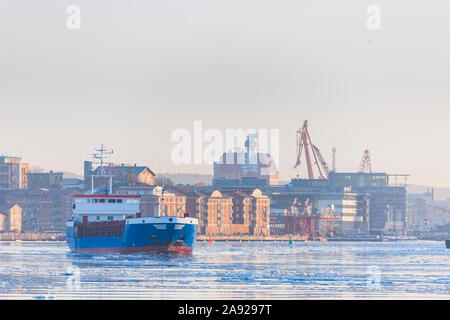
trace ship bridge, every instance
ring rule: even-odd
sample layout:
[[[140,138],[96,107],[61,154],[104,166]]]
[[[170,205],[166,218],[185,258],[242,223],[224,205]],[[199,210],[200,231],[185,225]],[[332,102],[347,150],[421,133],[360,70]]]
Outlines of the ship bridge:
[[[72,202],[72,214],[75,221],[91,222],[123,220],[128,217],[140,217],[140,196],[132,195],[74,195]]]

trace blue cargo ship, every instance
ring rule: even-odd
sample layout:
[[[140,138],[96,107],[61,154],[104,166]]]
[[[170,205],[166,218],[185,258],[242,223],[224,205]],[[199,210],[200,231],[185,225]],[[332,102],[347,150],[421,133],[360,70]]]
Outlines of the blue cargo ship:
[[[185,216],[163,216],[164,208],[164,188],[159,187],[161,202],[157,213],[151,217],[142,217],[140,210],[140,195],[117,195],[109,194],[108,190],[103,194],[94,194],[94,182],[92,177],[92,192],[88,195],[75,195],[72,200],[72,218],[66,224],[66,238],[67,244],[71,251],[77,253],[143,253],[147,252],[178,253],[188,254],[192,253],[198,230],[198,219]],[[98,159],[101,159],[100,173],[102,170],[105,150],[102,145]],[[110,177],[110,191],[112,187],[112,177],[104,174],[96,177]]]
[[[66,237],[67,243],[72,252],[81,253],[127,253],[150,252],[167,252],[192,253],[197,234],[198,222],[197,218],[171,216],[151,217],[141,217],[139,211],[139,196],[109,195],[75,195],[73,199],[73,218],[66,223]]]

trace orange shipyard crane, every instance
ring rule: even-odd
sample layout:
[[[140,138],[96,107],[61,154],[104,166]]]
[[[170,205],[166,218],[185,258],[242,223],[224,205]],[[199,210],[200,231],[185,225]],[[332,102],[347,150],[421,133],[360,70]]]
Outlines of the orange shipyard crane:
[[[322,155],[319,150],[316,146],[312,144],[310,136],[308,130],[308,122],[309,121],[305,120],[303,126],[297,130],[297,161],[294,167],[295,168],[299,167],[301,163],[301,157],[303,149],[305,150],[306,164],[307,165],[308,177],[310,179],[314,179],[313,164],[311,158],[311,152],[313,156],[315,161],[314,162],[318,170],[319,174],[319,179],[327,179],[329,171],[328,167]]]
[[[371,162],[370,153],[368,149],[367,148],[364,152],[363,157],[360,164],[358,173],[359,172],[365,172],[372,173],[372,169]]]

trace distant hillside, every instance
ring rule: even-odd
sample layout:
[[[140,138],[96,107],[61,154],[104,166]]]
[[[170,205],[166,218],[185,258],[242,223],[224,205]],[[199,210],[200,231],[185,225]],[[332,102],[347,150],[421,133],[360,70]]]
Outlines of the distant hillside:
[[[68,178],[79,179],[83,180],[84,179],[83,175],[79,175],[74,173],[67,172],[63,172],[63,178],[66,179]]]
[[[450,198],[450,188],[434,188],[434,199],[437,200],[445,200]],[[432,187],[431,186],[413,185],[408,185],[408,193],[424,193],[430,191],[431,191]]]
[[[203,174],[199,174],[177,173],[161,173],[159,175],[169,179],[175,184],[188,184],[193,185],[197,183],[204,183],[208,185],[212,184],[213,175]]]

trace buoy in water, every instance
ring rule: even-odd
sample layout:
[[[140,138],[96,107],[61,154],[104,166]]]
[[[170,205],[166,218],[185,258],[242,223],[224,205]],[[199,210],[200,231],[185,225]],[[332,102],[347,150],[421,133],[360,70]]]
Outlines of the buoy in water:
[[[289,242],[289,244],[292,244],[293,243],[292,238],[293,237],[290,237]]]
[[[210,235],[209,239],[209,243],[212,243],[212,240]]]

